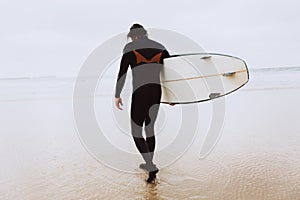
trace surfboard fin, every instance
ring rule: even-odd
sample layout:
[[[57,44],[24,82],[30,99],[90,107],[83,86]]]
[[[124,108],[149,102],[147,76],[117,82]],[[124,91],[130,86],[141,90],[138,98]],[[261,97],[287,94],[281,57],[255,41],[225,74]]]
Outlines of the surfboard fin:
[[[236,74],[236,72],[228,72],[221,74],[224,76],[228,76],[226,77],[231,76],[232,76]]]
[[[205,56],[201,57],[201,59],[208,59],[212,57],[210,56]]]
[[[212,99],[219,97],[221,94],[222,93],[210,93],[209,98]]]

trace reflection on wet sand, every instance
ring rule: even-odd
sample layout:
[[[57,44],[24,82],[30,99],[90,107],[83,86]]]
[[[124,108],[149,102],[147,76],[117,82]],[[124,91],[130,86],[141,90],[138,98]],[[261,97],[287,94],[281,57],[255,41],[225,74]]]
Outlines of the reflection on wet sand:
[[[15,102],[7,102],[0,104],[1,112],[2,130],[8,130],[1,133],[0,150],[1,166],[0,199],[155,199],[192,199],[231,200],[235,199],[250,200],[300,200],[300,142],[298,122],[300,116],[299,103],[300,97],[295,95],[300,90],[290,90],[247,92],[241,92],[238,97],[233,95],[227,99],[227,118],[222,137],[213,152],[205,159],[199,160],[197,146],[191,148],[189,152],[173,164],[160,170],[158,184],[147,184],[145,180],[147,176],[144,172],[134,173],[126,173],[111,169],[98,162],[89,155],[83,147],[75,133],[72,115],[72,109],[68,101],[63,100]],[[13,121],[18,125],[12,127],[11,121]]]

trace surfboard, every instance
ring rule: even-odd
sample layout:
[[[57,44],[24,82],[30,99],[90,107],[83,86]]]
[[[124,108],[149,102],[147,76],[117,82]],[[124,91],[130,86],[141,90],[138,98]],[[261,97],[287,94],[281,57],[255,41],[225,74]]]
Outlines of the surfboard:
[[[249,72],[245,61],[239,58],[233,56],[214,53],[200,53],[196,54],[189,54],[177,55],[164,59],[164,64],[160,75],[162,88],[162,95],[161,102],[164,103],[181,104],[201,102],[210,100],[224,96],[233,92],[244,86],[249,80]]]

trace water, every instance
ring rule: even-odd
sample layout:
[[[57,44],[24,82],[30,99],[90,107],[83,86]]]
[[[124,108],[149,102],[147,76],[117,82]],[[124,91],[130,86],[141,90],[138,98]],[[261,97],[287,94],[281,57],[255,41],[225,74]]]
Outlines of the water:
[[[71,98],[72,96],[76,78],[74,77],[60,77],[51,76],[47,77],[37,77],[7,78],[0,78],[0,101],[33,99],[48,98]],[[274,68],[251,69],[249,72],[250,74],[250,81],[240,90],[254,90],[277,89],[300,88],[300,67],[278,67]],[[113,95],[114,88],[116,80],[116,77],[110,76],[103,76],[105,77],[98,82],[98,87],[95,94],[98,95]],[[82,79],[82,83],[88,83],[90,79]],[[130,74],[128,78],[130,80]],[[94,80],[92,77],[90,80]],[[131,81],[127,81],[127,83]]]
[[[296,88],[300,87],[300,67],[278,67],[276,68],[268,68],[256,69],[250,70],[250,79],[249,84],[243,89],[250,90],[273,89],[295,88]]]
[[[286,68],[276,68],[254,69],[250,70],[250,82],[238,92],[227,96],[226,103],[226,119],[222,136],[213,152],[205,159],[199,161],[197,147],[193,148],[182,158],[159,172],[159,184],[153,185],[147,185],[144,180],[148,177],[144,172],[134,174],[117,171],[105,166],[98,162],[85,150],[76,133],[72,108],[72,98],[75,82],[75,77],[68,77],[4,78],[0,79],[0,120],[1,124],[0,143],[0,199],[72,199],[201,199],[282,200],[298,200],[300,196],[300,148],[299,125],[300,111],[298,106],[300,98],[298,94],[300,87],[300,67],[290,67]],[[103,97],[108,98],[112,95],[115,83],[115,77],[106,76],[98,85],[96,92],[98,99]],[[202,126],[209,125],[205,109],[210,103],[202,103],[199,118]],[[168,129],[164,129],[158,137],[158,149],[164,145],[162,138]],[[103,111],[100,103],[95,106],[99,113]],[[128,137],[132,150],[136,152],[132,140]],[[88,85],[93,79],[80,80]],[[168,111],[165,117],[169,117]],[[177,116],[177,112],[171,114]]]

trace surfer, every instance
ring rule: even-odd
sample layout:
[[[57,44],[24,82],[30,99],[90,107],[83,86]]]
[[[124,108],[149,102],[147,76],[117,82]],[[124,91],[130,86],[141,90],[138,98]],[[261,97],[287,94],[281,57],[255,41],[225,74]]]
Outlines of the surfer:
[[[120,94],[124,85],[128,68],[131,67],[133,82],[133,89],[131,107],[131,132],[136,146],[145,161],[139,167],[149,172],[147,182],[151,182],[154,181],[159,170],[153,162],[153,159],[155,147],[155,141],[154,124],[156,120],[159,109],[161,96],[160,71],[163,66],[163,59],[169,57],[169,53],[163,45],[153,40],[149,39],[146,29],[141,24],[133,24],[127,36],[133,41],[127,44],[124,47],[117,80],[115,92],[115,104],[118,109],[122,110],[123,103]],[[144,126],[146,137],[144,139],[142,132]]]

